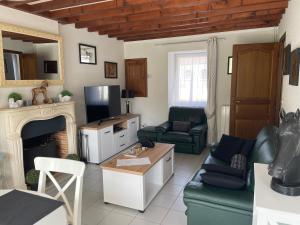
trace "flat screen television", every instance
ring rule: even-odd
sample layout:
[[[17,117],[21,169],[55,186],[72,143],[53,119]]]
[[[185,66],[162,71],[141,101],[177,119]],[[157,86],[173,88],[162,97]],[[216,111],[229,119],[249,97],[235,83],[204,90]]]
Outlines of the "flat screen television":
[[[113,118],[121,115],[121,106],[120,89],[120,85],[114,85],[110,86],[92,86],[84,87],[85,100],[86,108],[86,115],[88,123],[96,121],[100,121],[100,122],[104,120]]]

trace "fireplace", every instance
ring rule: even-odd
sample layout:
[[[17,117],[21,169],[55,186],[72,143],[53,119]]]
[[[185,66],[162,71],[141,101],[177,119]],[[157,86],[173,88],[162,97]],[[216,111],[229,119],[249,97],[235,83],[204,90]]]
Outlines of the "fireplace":
[[[51,142],[51,137],[58,133],[65,132],[67,143],[67,154],[72,154],[77,153],[77,143],[75,112],[75,106],[74,102],[66,102],[64,103],[48,104],[11,109],[0,109],[0,122],[1,126],[0,133],[0,152],[4,152],[6,159],[4,165],[3,164],[4,170],[5,187],[0,187],[1,188],[11,188],[26,189],[24,172],[33,166],[32,158],[38,155],[44,154],[54,156],[58,152],[53,150],[53,142]],[[40,147],[45,147],[45,143],[47,148],[42,150]]]
[[[58,151],[59,149],[59,143],[56,142],[55,135],[59,132],[64,131],[66,127],[65,116],[59,116],[54,118],[46,120],[38,120],[27,123],[23,128],[21,132],[21,136],[23,143],[23,155],[24,169],[25,173],[30,170],[34,168],[34,158],[39,156],[46,157],[59,157],[60,155]]]

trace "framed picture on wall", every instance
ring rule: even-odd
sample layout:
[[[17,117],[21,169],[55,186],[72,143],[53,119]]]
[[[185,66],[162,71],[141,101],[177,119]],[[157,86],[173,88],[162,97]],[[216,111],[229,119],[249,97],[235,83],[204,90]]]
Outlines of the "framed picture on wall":
[[[109,62],[105,61],[104,63],[105,77],[105,78],[109,78],[116,79],[118,78],[118,74],[117,63],[113,62]]]
[[[233,57],[231,56],[228,57],[227,73],[227,74],[231,75],[232,73],[232,68],[233,64],[232,66],[233,61]]]
[[[96,65],[97,63],[97,55],[96,46],[94,46],[83,44],[79,44],[79,53],[80,63],[83,64],[89,64]]]
[[[289,84],[294,86],[298,86],[299,78],[299,71],[300,53],[300,48],[296,48],[291,54],[291,72],[289,78]]]
[[[291,46],[290,44],[288,45],[284,48],[283,61],[283,75],[287,75],[290,74],[291,66]]]

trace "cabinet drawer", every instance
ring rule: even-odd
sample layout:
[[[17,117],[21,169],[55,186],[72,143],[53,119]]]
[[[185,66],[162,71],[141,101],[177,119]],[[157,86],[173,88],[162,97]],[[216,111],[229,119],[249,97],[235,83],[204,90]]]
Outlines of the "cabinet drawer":
[[[163,183],[164,183],[172,176],[173,172],[173,167],[174,155],[174,151],[173,149],[165,155],[162,160],[163,160]]]

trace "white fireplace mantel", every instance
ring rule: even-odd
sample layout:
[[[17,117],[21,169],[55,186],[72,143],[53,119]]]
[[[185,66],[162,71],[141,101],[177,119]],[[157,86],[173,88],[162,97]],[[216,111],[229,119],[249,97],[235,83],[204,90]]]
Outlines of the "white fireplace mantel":
[[[21,132],[25,124],[37,120],[45,120],[54,118],[58,116],[64,116],[66,120],[66,128],[68,139],[68,153],[77,153],[76,129],[75,108],[74,102],[63,102],[65,103],[48,104],[10,109],[0,109],[0,152],[4,152],[6,159],[2,168],[2,174],[5,180],[5,188],[11,188],[26,189],[24,172],[23,157],[23,144],[21,136]]]

